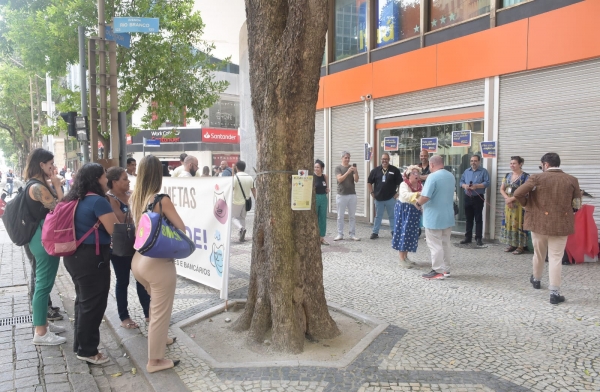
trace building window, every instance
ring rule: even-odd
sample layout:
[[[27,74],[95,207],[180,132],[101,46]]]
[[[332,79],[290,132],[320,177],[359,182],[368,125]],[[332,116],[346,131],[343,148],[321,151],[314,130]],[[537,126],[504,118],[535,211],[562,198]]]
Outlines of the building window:
[[[340,60],[367,51],[367,40],[366,36],[367,28],[366,24],[367,16],[367,0],[335,0],[335,48],[334,61]]]
[[[503,8],[508,7],[529,1],[530,0],[503,0],[502,2],[502,6]]]
[[[389,44],[395,42],[420,35],[420,0],[378,0],[378,16],[377,41],[377,47],[381,47]]]
[[[429,31],[432,31],[462,22],[490,12],[490,0],[429,0],[430,8]]]
[[[209,108],[209,127],[216,128],[239,129],[239,119],[240,107],[239,102],[235,101],[221,100]]]
[[[416,127],[383,129],[378,132],[377,162],[380,162],[381,156],[384,152],[384,137],[397,136],[399,140],[398,151],[387,151],[390,155],[390,163],[403,171],[410,165],[419,164],[419,156],[421,149],[421,138],[438,138],[438,149],[435,154],[444,157],[444,167],[455,176],[455,197],[459,208],[459,212],[454,230],[464,232],[466,218],[464,208],[464,191],[459,187],[460,179],[464,171],[470,167],[469,158],[474,154],[481,156],[480,147],[480,142],[484,141],[483,134],[484,121],[480,120],[465,122]],[[452,147],[452,131],[471,130],[471,147]]]

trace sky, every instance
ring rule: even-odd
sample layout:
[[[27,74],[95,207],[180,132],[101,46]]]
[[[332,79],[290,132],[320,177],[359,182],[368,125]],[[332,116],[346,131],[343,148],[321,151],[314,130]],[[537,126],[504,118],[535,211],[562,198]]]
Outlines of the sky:
[[[212,54],[214,56],[221,59],[231,56],[231,62],[235,64],[239,64],[239,36],[240,30],[246,18],[244,0],[196,0],[194,10],[200,11],[205,26],[203,38],[207,41],[213,43],[216,47]]]

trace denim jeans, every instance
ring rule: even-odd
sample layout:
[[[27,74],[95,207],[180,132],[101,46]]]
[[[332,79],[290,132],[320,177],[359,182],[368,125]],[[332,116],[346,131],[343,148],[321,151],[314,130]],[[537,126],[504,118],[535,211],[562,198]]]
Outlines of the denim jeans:
[[[115,293],[119,317],[121,321],[131,318],[128,311],[128,288],[130,281],[132,260],[133,256],[123,257],[112,254],[111,259],[116,278]],[[136,288],[139,301],[142,307],[145,318],[149,318],[149,313],[150,297],[143,285],[136,281]]]
[[[394,232],[395,224],[395,220],[394,209],[396,202],[396,198],[392,198],[385,201],[381,201],[375,200],[375,204],[376,214],[374,222],[373,231],[374,234],[378,234],[380,229],[381,224],[383,217],[384,211],[388,212],[387,213],[390,225],[390,231]]]

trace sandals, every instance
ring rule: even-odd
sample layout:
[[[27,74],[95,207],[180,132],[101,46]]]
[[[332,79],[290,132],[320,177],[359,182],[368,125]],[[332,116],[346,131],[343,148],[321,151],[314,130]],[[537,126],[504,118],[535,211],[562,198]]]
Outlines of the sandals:
[[[520,247],[516,248],[512,253],[514,255],[519,255],[524,253],[524,249]]]
[[[99,364],[103,364],[111,360],[106,356],[99,352],[99,353],[94,356],[90,357],[84,357],[77,355],[77,358],[81,360],[85,361],[89,363],[98,365]]]
[[[518,247],[510,246],[508,247],[503,251],[508,252],[512,252],[516,250],[517,248]]]
[[[320,245],[330,245],[329,242],[328,243],[325,239],[321,239],[320,243],[322,244]]]
[[[139,328],[139,325],[135,322],[131,320],[130,322],[125,322],[125,320],[121,322],[121,327],[122,327],[126,329],[135,329]]]

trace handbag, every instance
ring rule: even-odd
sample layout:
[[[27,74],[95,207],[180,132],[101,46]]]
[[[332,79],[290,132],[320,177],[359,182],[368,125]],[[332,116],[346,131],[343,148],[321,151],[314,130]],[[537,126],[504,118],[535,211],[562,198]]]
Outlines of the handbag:
[[[252,199],[250,198],[246,198],[245,191],[244,193],[243,187],[239,178],[237,174],[236,173],[236,177],[240,186],[243,196],[245,200],[245,207],[246,211],[250,211],[252,207]]]
[[[155,197],[154,202],[149,205],[146,212],[142,215],[138,223],[134,248],[142,255],[153,258],[181,259],[189,257],[196,249],[194,242],[188,238],[186,234],[172,225],[172,224],[163,214],[161,200],[164,194],[160,194]],[[152,211],[157,202],[159,206],[159,214]]]
[[[130,209],[128,208],[125,218],[125,223],[118,223],[114,224],[112,239],[112,253],[117,256],[124,257],[130,257],[134,255],[136,251],[134,247],[135,239],[135,225],[131,222],[130,213]]]

